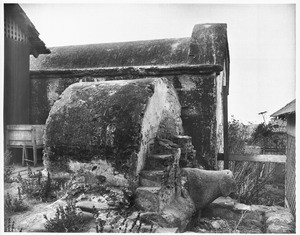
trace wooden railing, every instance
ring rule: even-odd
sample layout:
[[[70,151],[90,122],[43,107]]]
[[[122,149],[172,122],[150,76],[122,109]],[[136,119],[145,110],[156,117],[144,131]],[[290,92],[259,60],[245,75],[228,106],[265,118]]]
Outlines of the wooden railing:
[[[282,155],[266,154],[229,154],[229,161],[240,161],[259,162],[266,162],[281,163],[285,163],[286,161],[286,155]],[[224,155],[221,153],[219,153],[218,156],[218,160],[224,160]]]

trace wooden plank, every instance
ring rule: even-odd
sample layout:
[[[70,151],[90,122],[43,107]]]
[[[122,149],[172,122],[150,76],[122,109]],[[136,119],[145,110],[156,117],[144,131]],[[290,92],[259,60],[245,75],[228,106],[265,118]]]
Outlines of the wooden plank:
[[[45,128],[45,125],[8,125],[7,128],[7,132],[6,136],[7,140],[7,146],[25,145],[30,146],[34,146],[34,142],[36,144],[35,145],[39,146],[43,145],[43,139],[42,139]]]
[[[11,141],[30,141],[30,143],[32,139],[32,135],[31,131],[9,131],[8,134],[8,140]]]
[[[7,130],[18,131],[30,131],[32,130],[32,126],[34,125],[7,125]]]
[[[17,146],[21,146],[25,145],[28,146],[32,146],[32,144],[31,140],[9,140],[8,146],[11,147]]]
[[[229,160],[232,161],[243,161],[260,162],[268,162],[281,163],[285,163],[286,161],[286,155],[257,155],[239,154],[230,154],[229,156]]]
[[[223,124],[224,146],[224,169],[229,169],[229,149],[228,132],[228,88],[226,83],[224,87],[223,85],[223,122],[224,126]],[[227,77],[227,75],[225,76]],[[225,78],[227,79],[229,78]]]

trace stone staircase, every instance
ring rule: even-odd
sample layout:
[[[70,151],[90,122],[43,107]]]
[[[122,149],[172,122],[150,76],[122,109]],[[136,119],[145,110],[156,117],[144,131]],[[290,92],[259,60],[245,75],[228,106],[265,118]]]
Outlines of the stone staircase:
[[[177,196],[181,194],[180,166],[189,166],[193,165],[195,157],[195,152],[191,141],[191,137],[187,136],[175,136],[172,140],[164,139],[156,139],[151,153],[146,159],[144,170],[141,171],[139,175],[139,180],[140,186],[136,190],[136,204],[145,211],[161,213],[165,207],[171,203],[175,198]]]

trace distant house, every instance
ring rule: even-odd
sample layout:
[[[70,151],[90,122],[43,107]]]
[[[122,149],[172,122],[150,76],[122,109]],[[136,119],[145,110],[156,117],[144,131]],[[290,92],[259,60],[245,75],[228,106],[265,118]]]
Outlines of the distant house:
[[[39,54],[49,54],[50,50],[46,48],[44,42],[39,38],[39,34],[33,24],[22,9],[18,4],[4,4],[4,126],[11,124],[29,124],[30,110],[30,90],[29,67],[29,58],[30,54],[37,58]]]
[[[287,104],[287,105],[271,115],[272,117],[276,117],[280,119],[286,119],[287,121],[287,140],[286,157],[287,155],[286,162],[286,175],[285,180],[286,196],[286,204],[291,210],[294,215],[295,215],[295,207],[296,199],[295,192],[296,194],[295,185],[296,185],[295,178],[295,124],[295,120],[296,110],[295,106],[296,104],[296,100],[293,100],[293,101]]]
[[[30,104],[31,96],[31,86],[29,72],[30,63],[29,62],[30,54],[37,58],[41,54],[49,54],[50,50],[46,48],[45,43],[39,38],[39,34],[35,27],[22,9],[18,4],[4,4],[4,123],[4,133],[5,149],[11,148],[12,152],[18,151],[17,147],[22,149],[22,155],[26,157],[26,150],[29,146],[24,142],[16,144],[16,141],[14,144],[8,140],[10,135],[6,131],[8,125],[19,125],[30,124],[30,116],[31,108]],[[20,136],[16,136],[20,141],[25,135],[20,139]],[[19,157],[17,161],[21,161]],[[21,128],[19,126],[14,128]],[[32,138],[30,136],[25,138]],[[27,129],[32,127],[28,126]]]

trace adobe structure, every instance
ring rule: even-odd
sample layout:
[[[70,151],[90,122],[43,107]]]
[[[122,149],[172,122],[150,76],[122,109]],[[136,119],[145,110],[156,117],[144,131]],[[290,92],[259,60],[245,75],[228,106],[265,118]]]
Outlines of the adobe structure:
[[[204,207],[220,196],[228,196],[235,188],[234,176],[229,170],[217,171],[217,155],[222,152],[226,158],[227,134],[227,99],[229,83],[229,57],[226,24],[201,24],[195,25],[190,38],[166,39],[134,42],[112,43],[50,48],[52,54],[31,59],[31,124],[45,124],[46,128],[43,139],[45,172],[49,172],[54,177],[71,178],[79,174],[81,181],[90,188],[96,188],[100,185],[105,186],[107,190],[130,190],[134,196],[134,207],[143,212],[141,216],[163,228],[176,228],[184,232],[189,226],[190,222],[198,219]],[[87,210],[81,206],[77,202],[77,207]],[[105,208],[111,209],[108,203]]]
[[[52,54],[46,55],[41,55],[37,58],[32,57],[30,62],[31,100],[30,124],[45,124],[51,109],[56,101],[62,99],[67,100],[66,95],[61,95],[66,88],[73,84],[66,92],[75,97],[74,93],[76,89],[80,97],[87,97],[82,90],[89,89],[92,94],[94,89],[89,86],[90,82],[96,82],[128,80],[128,87],[123,87],[124,91],[117,88],[110,82],[112,89],[118,89],[112,92],[123,92],[138,83],[143,87],[158,88],[152,92],[140,93],[141,97],[134,93],[132,94],[126,93],[130,99],[137,99],[144,105],[149,104],[152,94],[156,95],[158,100],[152,102],[159,104],[160,95],[168,97],[163,87],[169,87],[175,95],[174,102],[167,98],[166,99],[172,106],[175,102],[173,114],[161,117],[166,120],[174,114],[179,121],[176,125],[170,121],[176,130],[174,136],[179,135],[190,136],[192,144],[196,154],[196,164],[208,169],[217,169],[217,157],[219,153],[227,155],[227,99],[229,87],[229,55],[227,37],[227,24],[199,24],[194,26],[191,38],[164,39],[132,42],[111,43],[87,45],[56,47],[50,48]],[[90,117],[86,119],[79,119],[89,123],[97,120]],[[108,100],[107,107],[103,106],[102,109],[111,108]],[[66,138],[71,133],[60,133]],[[95,149],[90,150],[91,156],[95,154]],[[164,94],[155,94],[161,89]],[[162,106],[160,112],[165,113],[164,108]],[[58,129],[51,129],[54,134]],[[70,156],[75,153],[70,150]],[[89,148],[84,147],[84,152]],[[141,107],[140,112],[145,111]],[[163,124],[157,122],[158,126]],[[75,145],[80,143],[74,141]],[[83,98],[83,102],[88,101]],[[141,80],[145,79],[144,84]],[[144,122],[141,118],[140,123]]]

